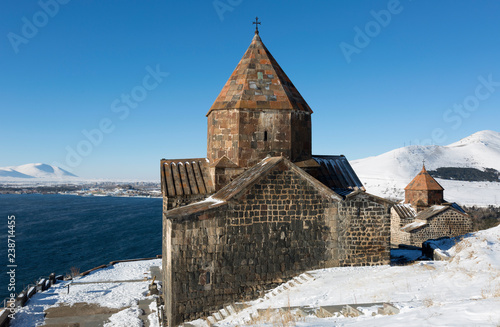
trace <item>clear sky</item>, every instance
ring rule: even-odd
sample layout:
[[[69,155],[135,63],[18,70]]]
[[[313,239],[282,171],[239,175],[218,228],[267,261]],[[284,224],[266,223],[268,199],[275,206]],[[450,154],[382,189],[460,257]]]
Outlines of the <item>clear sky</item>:
[[[409,144],[449,144],[480,130],[488,129],[500,131],[500,2],[496,0],[470,1],[445,0],[355,1],[183,0],[179,1],[5,0],[0,5],[0,167],[39,162],[59,165],[82,177],[94,178],[158,180],[160,158],[206,157],[206,113],[250,44],[254,31],[253,21],[257,15],[261,21],[260,34],[263,41],[313,110],[313,153],[318,154],[344,154],[351,160],[376,155]]]

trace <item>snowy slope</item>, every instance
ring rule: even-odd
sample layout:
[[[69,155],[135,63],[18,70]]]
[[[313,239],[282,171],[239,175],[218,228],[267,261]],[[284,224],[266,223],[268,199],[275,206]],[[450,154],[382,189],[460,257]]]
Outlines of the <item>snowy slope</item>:
[[[77,176],[59,167],[41,163],[32,163],[19,166],[3,167],[2,169],[0,166],[0,180],[32,179],[56,180],[63,179],[69,179],[77,177]]]
[[[446,146],[409,146],[393,150],[377,156],[351,161],[352,166],[365,186],[368,192],[385,197],[404,198],[404,188],[418,173],[422,167],[422,163],[424,159],[427,170],[434,170],[440,167],[457,167],[474,168],[482,170],[486,168],[492,168],[500,171],[500,133],[493,131],[481,131],[459,141]],[[500,205],[500,183],[494,182],[469,182],[438,179],[439,183],[445,188],[445,200],[471,205],[475,204],[482,205]]]

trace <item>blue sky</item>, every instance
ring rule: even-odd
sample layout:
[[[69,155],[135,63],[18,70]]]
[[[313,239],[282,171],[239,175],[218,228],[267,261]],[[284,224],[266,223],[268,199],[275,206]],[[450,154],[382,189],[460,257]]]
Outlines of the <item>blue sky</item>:
[[[253,38],[255,15],[261,19],[260,34],[263,41],[313,110],[313,153],[318,154],[345,154],[350,160],[376,155],[409,144],[449,144],[480,130],[488,129],[500,131],[500,19],[500,2],[494,0],[474,1],[429,0],[373,1],[280,1],[238,0],[126,1],[58,0],[25,1],[5,0],[0,6],[0,166],[18,165],[32,162],[57,163],[82,177],[94,178],[158,180],[160,158],[206,157],[206,114]]]

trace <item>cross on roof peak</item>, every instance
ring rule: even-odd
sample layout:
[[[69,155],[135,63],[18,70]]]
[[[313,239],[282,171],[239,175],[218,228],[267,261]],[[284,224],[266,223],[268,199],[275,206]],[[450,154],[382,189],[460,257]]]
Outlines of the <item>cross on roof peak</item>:
[[[255,22],[252,23],[256,25],[256,27],[255,34],[259,34],[258,25],[259,25],[262,23],[258,21],[258,17],[256,17]]]

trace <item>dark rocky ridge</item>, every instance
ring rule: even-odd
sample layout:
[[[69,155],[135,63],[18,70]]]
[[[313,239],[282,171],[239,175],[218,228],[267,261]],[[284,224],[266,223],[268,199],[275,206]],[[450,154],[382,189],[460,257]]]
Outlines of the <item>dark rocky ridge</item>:
[[[438,178],[452,180],[472,181],[491,182],[500,182],[500,172],[495,169],[491,168],[487,168],[483,171],[475,168],[451,167],[441,167],[432,171],[428,171],[434,178]]]

